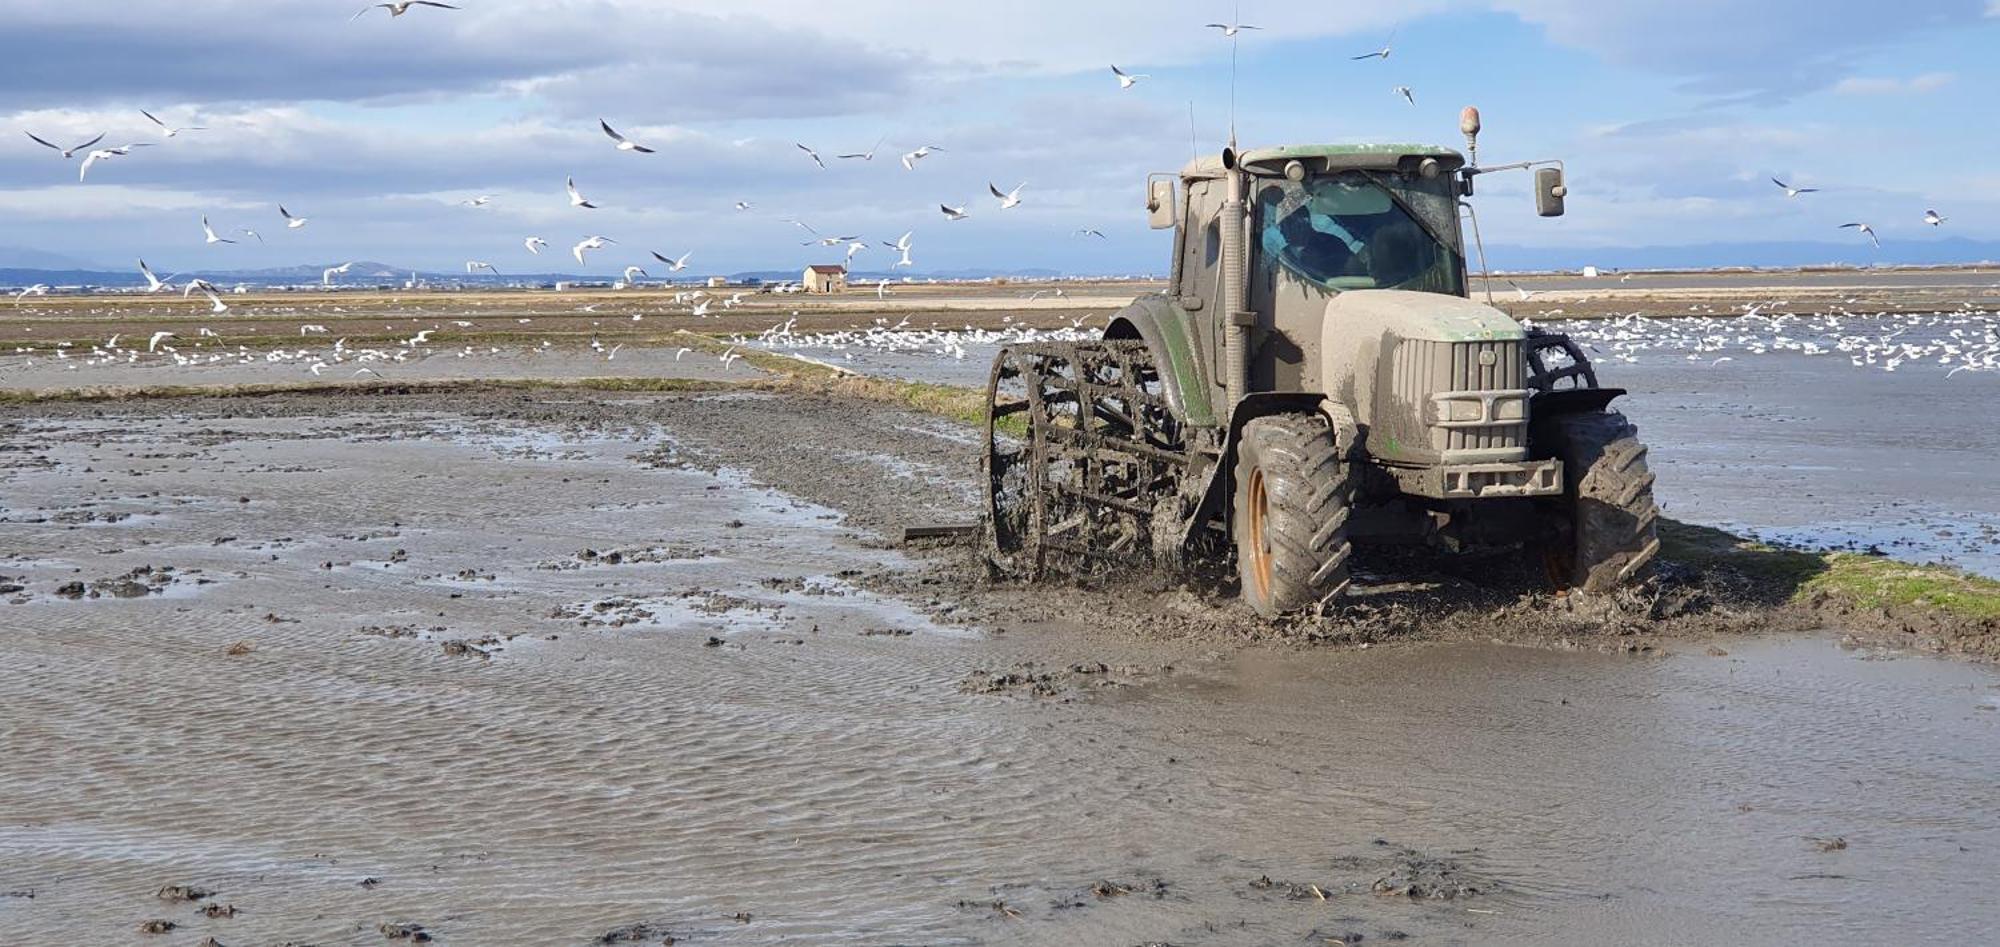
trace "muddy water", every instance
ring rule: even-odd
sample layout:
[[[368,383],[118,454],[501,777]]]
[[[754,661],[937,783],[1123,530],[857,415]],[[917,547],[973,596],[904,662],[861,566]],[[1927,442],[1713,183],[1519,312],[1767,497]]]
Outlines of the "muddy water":
[[[554,422],[523,406],[515,419],[414,399],[243,404],[211,403],[0,417],[0,583],[25,586],[0,605],[0,943],[384,943],[381,924],[421,923],[443,943],[582,944],[633,926],[702,943],[1316,943],[1362,935],[1371,942],[1792,943],[1807,934],[1853,941],[1978,941],[2000,920],[1987,889],[2000,861],[2000,676],[1981,668],[1843,650],[1824,638],[1688,644],[1674,657],[1627,657],[1469,644],[1294,652],[1114,633],[1088,622],[954,624],[931,603],[869,593],[865,576],[904,565],[861,524],[948,513],[964,500],[936,461],[965,450],[922,418],[835,404],[713,398],[634,402],[630,421]],[[878,461],[799,475],[801,492],[860,484],[854,517],[754,483],[722,460],[755,453],[770,480],[789,456],[889,445]],[[124,576],[149,564],[141,597],[62,598],[62,585]],[[196,884],[241,913],[220,919],[154,895],[165,884]],[[155,917],[181,925],[166,938],[135,933]]]

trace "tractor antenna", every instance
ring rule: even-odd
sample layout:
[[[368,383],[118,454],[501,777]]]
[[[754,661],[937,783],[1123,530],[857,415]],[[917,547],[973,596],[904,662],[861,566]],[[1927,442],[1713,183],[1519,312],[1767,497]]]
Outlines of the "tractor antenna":
[[[1198,135],[1195,114],[1195,104],[1191,99],[1188,105],[1190,124],[1190,142],[1193,159],[1198,162],[1200,158],[1200,148],[1198,142]]]
[[[1236,0],[1234,14],[1232,20],[1232,32],[1231,39],[1232,49],[1230,83],[1230,148],[1235,150],[1237,143],[1238,55],[1240,47],[1241,0]]]

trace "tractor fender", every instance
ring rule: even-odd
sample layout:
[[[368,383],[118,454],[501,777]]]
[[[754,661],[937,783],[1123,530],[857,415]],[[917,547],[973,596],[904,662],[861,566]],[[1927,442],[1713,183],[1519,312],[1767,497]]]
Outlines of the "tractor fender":
[[[1218,423],[1210,394],[1210,383],[1192,333],[1193,320],[1187,312],[1166,295],[1142,296],[1112,317],[1104,337],[1109,340],[1136,339],[1145,342],[1159,372],[1169,406],[1186,424],[1202,427],[1215,427]]]

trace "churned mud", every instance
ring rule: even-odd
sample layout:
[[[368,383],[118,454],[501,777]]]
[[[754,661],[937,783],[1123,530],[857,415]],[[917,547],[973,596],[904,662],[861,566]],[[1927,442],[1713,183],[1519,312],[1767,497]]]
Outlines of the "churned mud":
[[[1333,616],[1276,627],[1254,622],[1222,591],[1142,577],[1103,587],[995,585],[965,543],[905,548],[891,541],[904,524],[965,521],[976,508],[975,437],[949,421],[866,402],[750,393],[620,397],[575,391],[328,396],[15,406],[0,422],[0,943],[940,943],[1792,943],[1802,931],[1850,942],[1979,940],[1999,921],[1987,889],[2000,870],[2000,675],[1882,645],[1977,640],[1963,627],[1887,631],[1893,620],[1792,602],[1800,579],[1724,557],[1670,566],[1655,583],[1614,600],[1585,602],[1537,592],[1505,558],[1444,564],[1371,557],[1364,592]]]

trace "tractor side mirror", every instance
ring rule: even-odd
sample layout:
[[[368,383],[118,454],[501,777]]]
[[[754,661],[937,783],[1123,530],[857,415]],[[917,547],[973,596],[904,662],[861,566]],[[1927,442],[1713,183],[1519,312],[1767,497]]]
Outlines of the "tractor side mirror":
[[[1563,169],[1551,167],[1537,170],[1535,178],[1536,184],[1536,204],[1539,216],[1547,218],[1564,216],[1567,191]]]
[[[1150,226],[1153,230],[1174,229],[1178,223],[1173,181],[1161,178],[1149,181],[1147,206]]]

